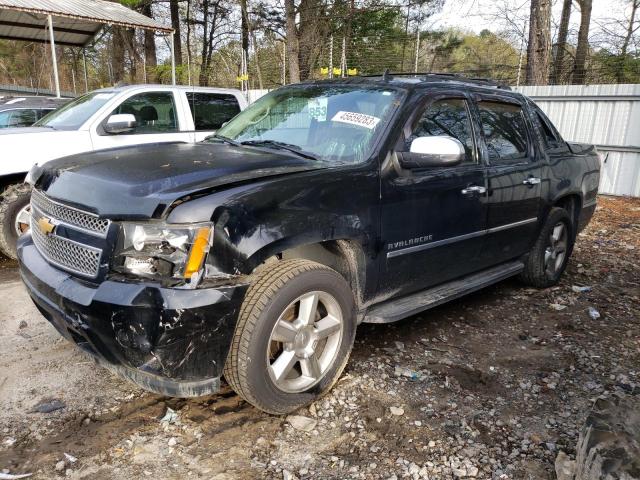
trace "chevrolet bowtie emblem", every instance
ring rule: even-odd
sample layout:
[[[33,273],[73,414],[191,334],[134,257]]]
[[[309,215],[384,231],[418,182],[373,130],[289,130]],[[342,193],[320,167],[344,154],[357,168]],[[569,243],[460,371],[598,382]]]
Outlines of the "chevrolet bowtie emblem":
[[[45,217],[41,217],[38,221],[38,226],[40,230],[43,234],[47,235],[51,234],[54,230],[56,225],[52,223],[50,219]]]

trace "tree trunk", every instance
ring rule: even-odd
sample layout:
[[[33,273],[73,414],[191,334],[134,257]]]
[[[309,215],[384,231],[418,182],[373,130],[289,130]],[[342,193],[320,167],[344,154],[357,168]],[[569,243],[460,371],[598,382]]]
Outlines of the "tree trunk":
[[[241,47],[248,64],[249,48],[249,27],[247,5],[247,0],[240,0],[241,14]]]
[[[592,7],[592,0],[579,0],[579,3],[581,11],[581,18],[576,51],[575,61],[572,79],[572,84],[584,84],[586,79],[586,63],[589,47],[588,39]]]
[[[258,79],[259,89],[263,88],[262,74],[259,62],[258,48],[260,48],[256,42],[255,32],[252,27],[249,16],[248,9],[247,0],[240,0],[240,3],[242,15],[242,47],[245,52],[247,63],[249,58],[249,39],[250,37],[254,48],[256,73]]]
[[[551,81],[552,84],[560,84],[562,80],[562,76],[564,72],[564,61],[566,53],[568,31],[568,27],[571,13],[572,0],[563,0],[563,5],[558,35],[558,39],[556,45],[556,54],[553,66],[553,71]]]
[[[145,61],[147,76],[147,83],[154,83],[156,80],[156,75],[155,68],[157,65],[157,56],[154,31],[150,30],[144,30],[144,45]],[[141,13],[149,18],[153,18],[151,0],[146,0],[141,7]]]
[[[549,72],[549,56],[551,43],[550,34],[551,4],[551,0],[532,0],[529,25],[529,42],[527,50],[527,58],[526,83],[530,85],[544,85],[548,84]]]
[[[319,0],[301,0],[299,8],[299,21],[298,34],[299,62],[300,78],[303,80],[309,79],[312,75],[316,60],[318,48],[323,41],[320,31],[324,22],[324,16],[323,3]]]
[[[133,28],[126,28],[123,32],[124,43],[126,50],[129,54],[130,66],[129,78],[132,83],[137,83],[137,67],[141,62],[141,58],[137,46],[135,31]]]
[[[296,26],[296,21],[295,0],[284,0],[285,4],[286,28],[286,39],[287,53],[289,65],[289,78],[291,83],[296,83],[300,82],[299,51],[299,45],[298,32]]]
[[[182,65],[182,51],[181,36],[180,25],[181,25],[179,13],[179,0],[169,0],[170,8],[171,24],[173,29],[175,33],[174,40],[174,45],[175,57],[176,65]]]
[[[116,84],[123,81],[125,69],[124,65],[125,57],[125,50],[124,35],[125,27],[118,27],[114,26],[112,30],[111,68],[113,77],[112,80],[114,84]]]
[[[207,63],[209,43],[207,41],[209,33],[208,30],[209,24],[208,20],[209,10],[209,2],[207,1],[202,2],[203,24],[203,30],[201,56],[201,63],[199,75],[199,86],[208,86],[209,82],[208,73],[208,63]]]

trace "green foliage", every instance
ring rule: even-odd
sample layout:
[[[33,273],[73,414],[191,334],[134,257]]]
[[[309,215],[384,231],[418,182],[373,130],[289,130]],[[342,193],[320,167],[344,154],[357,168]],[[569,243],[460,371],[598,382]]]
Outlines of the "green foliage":
[[[461,72],[471,75],[485,77],[512,82],[516,80],[519,61],[519,52],[506,40],[487,30],[483,30],[479,35],[465,35],[459,45],[451,51],[449,69],[453,72]]]
[[[590,83],[640,83],[640,57],[630,54],[624,55],[610,53],[606,50],[600,50],[593,55],[590,61],[589,78]]]

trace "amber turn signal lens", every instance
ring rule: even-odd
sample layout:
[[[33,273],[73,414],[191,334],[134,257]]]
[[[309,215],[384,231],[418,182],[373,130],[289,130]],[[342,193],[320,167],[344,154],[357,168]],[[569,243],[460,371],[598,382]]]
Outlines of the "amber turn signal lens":
[[[192,246],[189,255],[184,274],[185,279],[191,279],[192,275],[201,269],[209,246],[209,241],[211,229],[210,227],[203,227],[198,229]]]

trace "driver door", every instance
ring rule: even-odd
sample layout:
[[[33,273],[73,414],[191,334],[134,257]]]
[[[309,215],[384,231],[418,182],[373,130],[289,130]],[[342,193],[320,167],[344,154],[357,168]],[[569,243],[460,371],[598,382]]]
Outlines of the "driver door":
[[[458,140],[464,145],[465,155],[463,160],[459,165],[408,170],[400,168],[396,161],[394,168],[383,168],[381,177],[382,187],[381,231],[384,248],[383,263],[381,270],[379,291],[387,291],[399,296],[421,290],[477,270],[478,256],[487,219],[486,169],[480,160],[476,140],[478,133],[471,114],[469,99],[461,92],[449,93],[426,97],[422,106],[404,128],[397,150],[408,151],[412,140],[418,137],[447,135]]]

